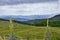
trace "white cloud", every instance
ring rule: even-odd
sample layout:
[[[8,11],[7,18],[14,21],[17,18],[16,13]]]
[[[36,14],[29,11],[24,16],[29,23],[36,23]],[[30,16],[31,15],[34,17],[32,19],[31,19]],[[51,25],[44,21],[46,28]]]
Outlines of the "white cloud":
[[[60,15],[60,0],[58,2],[58,12]]]
[[[43,15],[48,14],[54,14],[59,12],[57,11],[57,9],[58,11],[57,6],[58,8],[57,3],[35,3],[33,4],[24,4],[14,5],[4,6],[0,6],[0,14],[3,15],[42,15],[45,14]]]

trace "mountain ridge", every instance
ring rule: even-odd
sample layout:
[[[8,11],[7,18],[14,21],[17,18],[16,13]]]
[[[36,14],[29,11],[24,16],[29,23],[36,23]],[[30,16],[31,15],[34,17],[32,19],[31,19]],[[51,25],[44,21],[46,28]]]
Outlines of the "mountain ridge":
[[[41,20],[49,18],[51,20],[60,20],[60,14],[57,15],[51,15],[53,16],[49,15],[37,15],[25,16],[19,16],[21,15],[17,16],[13,16],[12,14],[12,20],[18,21],[22,21],[25,22],[23,21],[35,20],[39,20],[43,19]],[[0,16],[0,18],[8,20],[10,20],[10,16]]]
[[[22,16],[18,15],[20,16],[12,16],[12,19],[16,21],[25,21],[38,19],[42,19],[51,18],[52,16],[50,18],[50,15],[36,15],[26,16]],[[1,18],[5,19],[10,20],[10,16],[0,16],[0,18]]]
[[[36,19],[24,21],[19,21],[13,20],[13,22],[15,22],[28,25],[39,26],[46,26],[46,21],[47,17],[46,19]],[[60,26],[60,14],[58,15],[56,15],[50,18],[49,19],[49,25],[51,26]],[[10,21],[6,19],[1,19],[0,17],[0,20],[6,21]],[[55,22],[55,20],[56,20],[56,21]],[[55,24],[56,24],[57,25],[55,25]]]

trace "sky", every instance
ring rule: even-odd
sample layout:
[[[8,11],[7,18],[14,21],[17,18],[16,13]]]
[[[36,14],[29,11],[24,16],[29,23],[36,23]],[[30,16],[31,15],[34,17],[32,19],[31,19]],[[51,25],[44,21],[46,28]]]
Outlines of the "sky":
[[[42,0],[38,1],[40,0],[34,0],[36,1],[32,0],[34,1],[30,0],[32,1],[26,0],[16,0],[18,1],[14,0],[16,1],[12,0],[14,1],[10,0],[5,0],[7,1],[1,0],[3,1],[0,0],[0,15],[24,15],[28,16],[29,15],[45,15],[56,14],[60,14],[60,8],[59,4],[60,6],[60,1],[58,0]]]

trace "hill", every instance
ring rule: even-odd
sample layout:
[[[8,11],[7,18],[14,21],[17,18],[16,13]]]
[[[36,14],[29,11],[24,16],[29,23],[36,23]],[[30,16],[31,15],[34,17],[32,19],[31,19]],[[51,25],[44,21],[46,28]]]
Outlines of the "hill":
[[[42,26],[37,27],[39,26],[34,26],[26,25],[20,24],[22,23],[13,22],[13,36],[12,34],[13,37],[11,39],[16,40],[26,40],[24,39],[29,40],[39,40],[37,39],[41,40],[45,40],[46,36],[47,29],[46,31],[46,26],[42,27]],[[9,21],[5,21],[1,19],[0,22],[0,36],[5,39],[6,37],[7,40],[10,39],[10,36],[11,35],[10,32],[11,34],[9,26]],[[60,40],[60,27],[59,29],[57,25],[56,27],[49,27],[49,31],[50,37],[48,37],[52,40]],[[42,21],[42,20],[41,19],[41,21]],[[54,22],[54,24],[55,24],[55,23]]]
[[[34,20],[30,20],[26,22],[26,23],[37,26],[46,26],[46,19],[36,19]],[[60,14],[58,15],[56,15],[50,18],[49,19],[49,26],[60,26]]]
[[[51,20],[60,20],[60,14],[55,16],[51,18],[49,19]]]
[[[46,15],[42,16],[37,15],[33,16],[14,16],[12,17],[13,21],[14,22],[15,22],[28,25],[39,26],[46,26],[46,20],[48,16],[49,18],[49,26],[60,26],[60,14],[58,15],[56,15],[52,17],[49,17],[49,14],[47,17]],[[4,18],[4,15],[1,19],[0,17],[0,21],[2,18],[2,20],[9,21],[10,17],[11,16],[5,16]],[[45,16],[46,16],[46,17],[45,18]],[[40,18],[40,19],[39,20],[39,18]],[[31,19],[32,19],[32,20],[31,21]]]
[[[34,15],[26,16],[16,15],[18,16],[12,15],[12,20],[18,21],[22,21],[22,22],[30,20],[41,19],[45,19],[49,17],[50,19],[50,16],[53,17],[50,15]],[[8,16],[0,16],[0,18],[8,20],[10,19],[10,15]]]

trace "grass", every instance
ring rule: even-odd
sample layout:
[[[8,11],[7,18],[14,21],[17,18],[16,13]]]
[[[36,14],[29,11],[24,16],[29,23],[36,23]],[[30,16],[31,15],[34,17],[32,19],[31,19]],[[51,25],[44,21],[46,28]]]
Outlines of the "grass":
[[[21,37],[25,39],[29,38],[30,39],[39,39],[43,40],[45,35],[45,28],[39,28],[35,27],[37,28],[33,27],[35,28],[29,29],[31,28],[20,31],[17,31],[16,34],[17,37]]]
[[[49,28],[51,35],[51,40],[60,40],[60,28],[56,27],[51,27]]]
[[[13,31],[13,36],[17,38],[17,39],[21,39],[34,40],[45,40],[46,36],[46,27],[39,27],[27,25],[22,24],[18,23],[15,23],[14,21],[13,26],[14,26]],[[7,21],[0,21],[0,35],[3,36],[8,36],[9,38],[10,33],[9,26],[9,22]],[[56,27],[49,27],[50,35],[51,40],[60,40],[60,28]]]
[[[32,40],[36,40],[34,39],[38,40],[36,39],[43,40],[45,39],[45,35],[46,31],[45,33],[46,29],[45,27],[38,27],[27,25],[25,25],[17,23],[13,23],[14,28],[13,29],[13,34],[16,38],[17,36],[17,39],[23,39]],[[0,24],[1,24],[0,27],[0,35],[3,36],[9,36],[10,34],[9,26],[9,22],[1,21]]]

